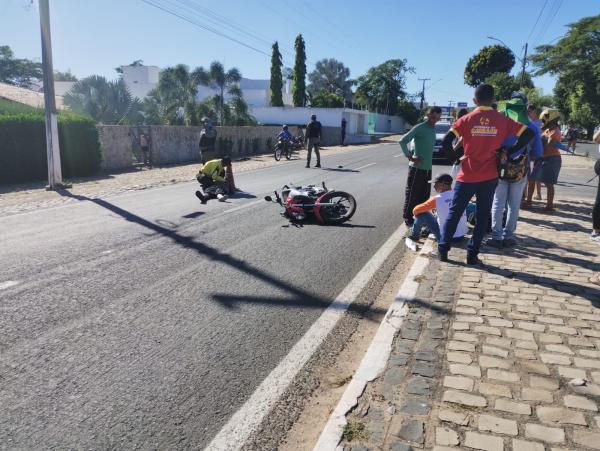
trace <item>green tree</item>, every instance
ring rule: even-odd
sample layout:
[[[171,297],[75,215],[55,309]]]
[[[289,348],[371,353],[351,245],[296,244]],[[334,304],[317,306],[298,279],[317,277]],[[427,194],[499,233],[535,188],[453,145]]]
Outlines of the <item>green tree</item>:
[[[19,59],[14,57],[14,53],[9,46],[0,46],[0,82],[27,88],[31,88],[34,84],[43,78],[42,68],[41,64],[27,59]]]
[[[555,102],[565,120],[587,129],[588,135],[592,135],[594,126],[600,123],[600,15],[590,17],[586,17],[568,26],[570,30],[554,45],[543,45],[536,48],[536,52],[531,58],[537,69],[536,75],[550,74],[558,76],[554,92]]]
[[[116,124],[137,123],[141,122],[142,102],[138,99],[133,97],[122,79],[110,82],[101,76],[94,75],[78,81],[64,97],[64,104],[73,112],[90,116],[99,123],[112,125]]]
[[[510,73],[515,63],[515,58],[511,50],[504,46],[499,45],[485,46],[476,54],[470,58],[465,68],[464,76],[465,84],[475,87],[481,84],[491,75],[497,73]]]
[[[525,88],[524,91],[528,98],[529,104],[536,105],[539,111],[546,107],[555,107],[555,101],[553,95],[543,95],[541,88],[530,87],[532,88]]]
[[[65,72],[55,71],[54,74],[54,80],[57,81],[65,81],[74,82],[78,81],[77,77],[71,73],[70,69]]]
[[[414,103],[408,100],[403,100],[398,101],[398,108],[396,113],[400,116],[409,124],[413,125],[419,122],[420,117],[420,113],[418,109],[414,104]]]
[[[332,108],[339,108],[344,106],[344,98],[337,94],[332,92],[322,90],[317,92],[313,95],[309,93],[310,103],[311,107]]]
[[[369,69],[366,74],[358,78],[355,98],[358,103],[365,106],[370,110],[380,113],[391,114],[396,114],[399,108],[399,101],[406,99],[405,85],[407,73],[414,73],[414,68],[407,65],[407,59],[392,59]]]
[[[292,68],[288,67],[283,67],[282,71],[282,75],[284,80],[293,80],[293,76],[294,72]]]
[[[279,50],[278,42],[276,41],[272,46],[271,69],[270,85],[271,97],[271,101],[270,99],[271,106],[278,107],[284,106],[282,94],[283,85],[282,72],[282,56]]]
[[[307,89],[309,94],[313,96],[320,92],[332,93],[342,97],[343,99],[352,100],[352,91],[351,89],[355,82],[349,79],[350,75],[350,70],[341,62],[333,58],[316,61],[315,70],[308,75],[310,83]]]
[[[525,91],[525,89],[530,89],[534,87],[531,77],[527,72],[525,73],[523,87],[521,87],[521,75],[512,76],[507,73],[501,72],[497,72],[487,77],[484,81],[494,87],[495,96],[497,100],[509,100],[512,93],[518,91]]]
[[[307,98],[306,91],[306,59],[305,42],[301,33],[296,37],[294,46],[295,50],[295,62],[293,76],[293,82],[292,93],[293,105],[296,107],[305,107]]]
[[[168,67],[160,72],[158,86],[152,90],[144,101],[144,110],[147,116],[147,123],[171,125],[200,125],[201,119],[196,98],[198,92],[199,76],[197,70],[192,73],[186,65],[180,64],[174,67]]]
[[[224,66],[219,62],[213,61],[208,70],[200,67],[193,72],[201,85],[207,86],[218,91],[215,105],[217,106],[217,114],[219,118],[219,124],[224,125],[225,113],[224,109],[225,101],[225,92],[231,93],[231,89],[239,84],[242,78],[238,68],[232,68],[225,72]]]

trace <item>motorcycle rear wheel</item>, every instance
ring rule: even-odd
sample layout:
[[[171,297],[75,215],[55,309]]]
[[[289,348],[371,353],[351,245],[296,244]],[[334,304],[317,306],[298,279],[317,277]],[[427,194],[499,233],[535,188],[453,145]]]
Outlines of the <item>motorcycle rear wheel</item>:
[[[340,224],[349,220],[355,213],[357,204],[355,199],[351,194],[340,191],[330,191],[321,197],[319,201],[321,203],[330,203],[335,205],[323,206],[319,207],[318,215],[325,224]]]

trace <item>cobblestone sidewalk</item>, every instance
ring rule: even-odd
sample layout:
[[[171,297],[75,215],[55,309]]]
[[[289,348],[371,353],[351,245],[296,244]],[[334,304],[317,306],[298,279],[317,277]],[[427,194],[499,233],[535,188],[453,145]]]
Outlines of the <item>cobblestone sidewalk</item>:
[[[101,198],[129,191],[141,190],[180,183],[194,180],[199,168],[199,163],[154,168],[150,170],[142,169],[116,174],[70,180],[72,187],[69,191],[73,194],[85,196],[89,198]],[[62,196],[57,192],[44,190],[44,183],[31,183],[31,184],[0,187],[0,215],[5,215],[51,207],[79,201],[75,198]],[[253,156],[243,161],[234,161],[234,172],[239,173],[279,164],[286,164],[286,161],[276,162],[270,154]],[[322,154],[324,158],[335,153],[356,151],[370,146],[333,146],[322,149]],[[305,151],[301,151],[298,158],[306,158]]]
[[[380,378],[369,385],[353,412],[349,416],[342,446],[345,451],[432,449],[441,451],[458,449],[531,451],[600,449],[600,289],[600,246],[589,239],[591,204],[582,202],[561,202],[556,213],[523,212],[518,227],[519,243],[516,247],[499,251],[487,249],[481,257],[486,265],[479,267],[464,267],[464,249],[452,249],[449,264],[431,260],[417,297],[395,343],[387,368]]]

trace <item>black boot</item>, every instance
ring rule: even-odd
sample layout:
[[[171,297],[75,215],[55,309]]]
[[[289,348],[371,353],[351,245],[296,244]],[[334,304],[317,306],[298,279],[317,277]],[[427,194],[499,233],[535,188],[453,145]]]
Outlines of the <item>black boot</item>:
[[[442,250],[438,248],[438,258],[440,262],[448,262],[448,251],[444,250]]]
[[[196,191],[195,194],[201,202],[202,204],[206,204],[207,203],[207,199],[206,198],[200,191]]]
[[[477,265],[481,263],[481,262],[479,259],[477,254],[473,253],[467,253],[467,265]]]

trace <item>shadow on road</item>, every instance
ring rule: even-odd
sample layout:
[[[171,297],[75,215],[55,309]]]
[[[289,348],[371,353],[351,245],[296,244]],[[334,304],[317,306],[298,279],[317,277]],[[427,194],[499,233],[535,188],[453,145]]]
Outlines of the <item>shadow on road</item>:
[[[335,172],[352,173],[359,173],[362,171],[354,169],[338,168],[322,168],[322,170],[327,171]]]
[[[190,213],[186,215],[184,215],[181,217],[188,219],[194,219],[201,216],[201,215],[205,214],[204,212],[200,211],[195,211],[197,212]]]
[[[327,308],[332,303],[331,299],[318,296],[303,289],[295,286],[246,262],[193,239],[182,235],[176,231],[164,226],[150,221],[115,205],[103,199],[74,194],[65,189],[57,191],[60,195],[82,201],[88,201],[108,210],[129,222],[137,224],[168,238],[184,248],[191,249],[215,263],[220,263],[251,276],[283,291],[289,295],[276,298],[240,297],[223,294],[213,294],[213,299],[226,308],[231,309],[235,302],[260,302],[264,304],[291,307]],[[385,314],[385,311],[367,306],[353,303],[337,302],[336,305],[352,313],[368,319],[373,315]]]

